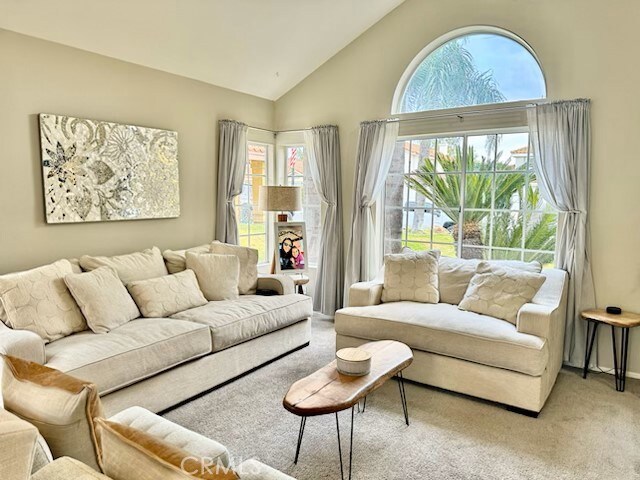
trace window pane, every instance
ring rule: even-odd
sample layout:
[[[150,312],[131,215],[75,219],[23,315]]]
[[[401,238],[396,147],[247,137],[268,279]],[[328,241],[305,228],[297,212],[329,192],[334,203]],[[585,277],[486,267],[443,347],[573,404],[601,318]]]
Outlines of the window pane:
[[[435,250],[440,250],[441,256],[445,257],[456,258],[457,254],[456,246],[452,244],[440,244],[434,243],[431,248]]]
[[[463,245],[462,250],[462,259],[475,259],[484,260],[489,259],[490,254],[489,249],[485,249],[478,247],[467,246]]]
[[[419,64],[406,86],[399,108],[401,113],[441,109],[533,99],[544,98],[546,94],[544,78],[541,70],[536,60],[524,46],[512,39],[496,33],[472,33],[450,40],[434,50]]]
[[[496,173],[495,177],[494,196],[494,209],[508,210],[511,209],[515,210],[524,209],[523,198],[522,199],[527,177],[525,173]]]
[[[490,209],[492,204],[492,187],[494,174],[490,173],[482,173],[478,174],[474,173],[470,173],[466,175],[465,195],[465,208],[486,209]]]
[[[497,136],[497,150],[498,154],[496,166],[496,170],[528,170],[528,151],[529,137],[528,133],[515,133],[513,134],[503,134]]]
[[[523,221],[521,212],[497,212],[493,214],[493,228],[492,246],[522,249]]]
[[[492,249],[491,254],[491,259],[496,260],[522,260],[522,252],[520,251],[505,250],[497,249]]]
[[[483,135],[479,136],[472,136],[468,137],[467,146],[467,172],[492,172],[495,158],[496,141],[498,135]]]
[[[557,223],[557,214],[550,214],[530,213],[526,215],[526,225],[525,248],[535,250],[544,250],[553,251],[555,246]]]
[[[436,144],[436,172],[442,173],[445,172],[459,172],[462,168],[462,155],[463,137],[450,137],[446,138],[438,138]]]
[[[538,261],[542,264],[544,268],[553,268],[555,263],[554,252],[529,252],[525,251],[524,256],[524,260],[528,262],[534,261]]]

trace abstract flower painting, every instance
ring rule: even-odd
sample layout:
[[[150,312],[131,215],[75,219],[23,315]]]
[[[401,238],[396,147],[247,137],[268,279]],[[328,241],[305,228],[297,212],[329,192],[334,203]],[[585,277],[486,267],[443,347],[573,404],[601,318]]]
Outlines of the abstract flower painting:
[[[47,223],[69,223],[178,217],[180,212],[177,132],[171,131],[49,114],[40,114],[40,130],[46,217]]]

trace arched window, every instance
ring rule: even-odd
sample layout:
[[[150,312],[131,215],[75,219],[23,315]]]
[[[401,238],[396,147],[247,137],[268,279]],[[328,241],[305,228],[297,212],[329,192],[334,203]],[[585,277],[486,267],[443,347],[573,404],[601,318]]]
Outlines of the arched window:
[[[426,47],[407,68],[396,89],[392,109],[401,119],[400,135],[395,148],[382,203],[384,207],[384,248],[386,253],[398,253],[406,246],[416,250],[439,249],[443,256],[471,259],[537,261],[545,265],[554,264],[557,214],[541,197],[538,191],[525,108],[527,102],[547,96],[544,75],[532,49],[514,34],[492,27],[469,27],[446,35]],[[417,115],[412,113],[444,109],[454,111]],[[508,102],[508,107],[481,107]]]
[[[532,50],[523,40],[509,32],[492,27],[479,27],[458,30],[442,37],[425,48],[407,68],[396,90],[393,113],[406,113],[545,98],[546,94],[544,75]]]

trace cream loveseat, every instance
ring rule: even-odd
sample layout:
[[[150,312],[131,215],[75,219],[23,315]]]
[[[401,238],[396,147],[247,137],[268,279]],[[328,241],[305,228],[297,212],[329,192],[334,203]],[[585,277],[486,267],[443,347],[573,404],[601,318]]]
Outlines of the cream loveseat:
[[[444,303],[430,304],[405,301],[388,303],[381,303],[383,283],[379,274],[378,280],[353,284],[350,289],[349,307],[337,311],[335,316],[336,348],[353,347],[373,340],[392,339],[406,343],[414,351],[414,361],[404,374],[410,380],[504,404],[534,415],[540,412],[554,384],[562,363],[568,280],[567,272],[556,269],[546,269],[541,272],[547,279],[530,303],[525,304],[518,312],[516,325],[503,320],[462,310],[455,304]],[[474,261],[440,258],[439,277],[441,298],[453,297],[447,291],[455,288],[465,290],[463,270],[473,271]],[[498,262],[490,263],[528,270],[533,265],[522,262]],[[471,275],[466,275],[467,286]]]
[[[47,343],[33,331],[12,329],[0,321],[0,352],[44,365],[96,384],[107,414],[111,415],[132,406],[144,407],[154,412],[162,411],[233,379],[238,376],[308,344],[310,339],[311,298],[294,293],[294,284],[289,276],[262,276],[257,279],[257,291],[270,291],[272,295],[246,294],[232,300],[211,301],[204,305],[174,314],[167,318],[137,318],[104,334],[97,334],[88,329]],[[161,270],[147,276],[167,275],[177,271],[167,260],[168,271],[160,255]],[[72,261],[73,267],[79,271],[78,261]],[[160,251],[155,248],[141,253],[152,251],[157,256]],[[184,258],[184,251],[174,252]],[[206,245],[191,250],[203,249]]]

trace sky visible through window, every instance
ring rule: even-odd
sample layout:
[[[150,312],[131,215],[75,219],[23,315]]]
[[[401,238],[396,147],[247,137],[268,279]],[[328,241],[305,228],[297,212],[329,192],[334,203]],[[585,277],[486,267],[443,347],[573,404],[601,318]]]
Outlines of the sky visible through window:
[[[536,60],[527,49],[514,40],[498,34],[470,34],[452,40],[439,47],[428,55],[417,68],[408,83],[401,104],[401,112],[411,112],[543,98],[546,96],[544,77]]]

